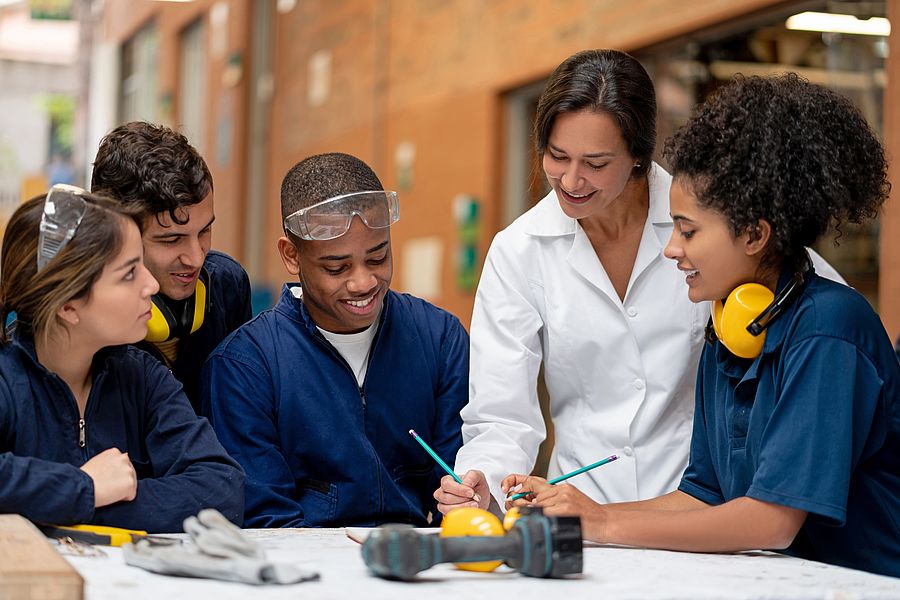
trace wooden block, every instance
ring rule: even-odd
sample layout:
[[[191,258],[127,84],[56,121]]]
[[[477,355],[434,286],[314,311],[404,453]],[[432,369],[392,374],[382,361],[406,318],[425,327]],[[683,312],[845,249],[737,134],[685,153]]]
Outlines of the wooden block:
[[[0,516],[0,600],[83,600],[84,580],[78,573],[56,550],[40,531],[26,519],[18,515],[4,514]]]

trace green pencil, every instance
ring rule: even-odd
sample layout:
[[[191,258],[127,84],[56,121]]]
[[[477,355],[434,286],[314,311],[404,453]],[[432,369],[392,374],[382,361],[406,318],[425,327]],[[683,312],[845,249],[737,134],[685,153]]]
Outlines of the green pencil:
[[[618,459],[618,455],[613,455],[586,466],[582,467],[571,472],[560,476],[548,481],[549,484],[553,485],[585,472],[614,461]],[[523,498],[530,494],[531,492],[516,493],[509,499],[513,501]]]
[[[410,428],[409,433],[437,462],[457,483],[463,484],[462,480],[430,447],[424,440],[422,440],[414,430]]]

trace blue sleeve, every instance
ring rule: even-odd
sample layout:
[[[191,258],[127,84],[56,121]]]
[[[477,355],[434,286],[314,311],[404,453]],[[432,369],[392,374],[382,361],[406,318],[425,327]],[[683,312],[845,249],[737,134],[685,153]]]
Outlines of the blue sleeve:
[[[19,457],[7,452],[0,454],[0,513],[16,513],[34,521],[64,525],[91,521],[94,514],[94,496],[93,483],[89,476],[76,466],[29,457]]]
[[[219,348],[205,363],[201,377],[202,413],[208,417],[226,450],[241,464],[247,475],[245,486],[245,527],[306,527],[302,505],[298,502],[295,482],[291,469],[281,452],[276,417],[276,397],[271,377],[259,348],[238,353]],[[230,345],[235,343],[234,338],[224,342]]]
[[[714,377],[716,367],[711,359],[714,355],[714,348],[707,345],[703,351],[697,377],[695,399],[695,405],[689,462],[678,489],[709,505],[718,505],[724,503],[724,497],[712,463],[707,426],[708,415],[705,409],[706,401],[715,402],[714,398],[705,399],[704,394],[704,375],[710,368]]]
[[[782,365],[782,385],[775,408],[763,435],[757,470],[746,496],[760,500],[802,510],[824,517],[826,521],[839,525],[844,524],[851,476],[856,467],[872,426],[883,390],[883,383],[873,363],[852,344],[838,338],[815,336],[801,341],[786,350]]]
[[[456,318],[448,314],[446,327],[441,346],[441,366],[436,403],[435,422],[432,434],[433,448],[449,465],[453,465],[457,453],[462,445],[462,419],[459,413],[468,401],[469,357],[469,339],[468,334]],[[447,473],[437,464],[434,471],[434,489],[438,488],[440,479]],[[435,506],[433,512],[437,519],[432,525],[439,523],[440,515]]]
[[[231,521],[239,525],[243,518],[243,474],[239,466],[224,450],[206,419],[196,416],[179,383],[163,365],[145,353],[140,353],[145,372],[145,415],[146,447],[153,469],[153,478],[139,479],[136,499],[130,502],[122,502],[97,509],[93,523],[134,528],[136,523],[149,532],[181,532],[183,520],[206,508],[215,508]]]
[[[207,257],[207,261],[211,267],[215,267],[215,273],[211,275],[215,290],[214,301],[221,303],[225,328],[224,335],[232,332],[252,318],[251,289],[250,281],[246,271],[233,257],[218,251],[210,251]]]
[[[94,494],[93,483],[89,476],[74,465],[49,461],[32,457],[16,456],[11,451],[17,428],[15,407],[11,392],[5,380],[0,380],[0,513],[16,513],[32,520],[60,524],[71,524],[88,521],[94,516]]]

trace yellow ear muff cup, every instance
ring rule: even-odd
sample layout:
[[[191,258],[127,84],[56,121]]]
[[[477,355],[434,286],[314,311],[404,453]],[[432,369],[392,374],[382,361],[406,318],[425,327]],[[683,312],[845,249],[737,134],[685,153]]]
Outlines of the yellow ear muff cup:
[[[491,513],[483,509],[471,507],[466,507],[453,510],[442,518],[440,537],[481,536],[505,536],[505,531],[499,519]],[[456,567],[462,570],[481,572],[491,572],[501,565],[504,561],[484,561],[486,562],[456,563]]]
[[[156,343],[163,342],[169,339],[171,330],[169,322],[154,301],[151,305],[151,317],[148,323],[148,331],[145,340],[149,342]]]
[[[722,316],[725,303],[720,300],[714,300],[711,305],[711,318],[715,336],[721,341],[723,337],[722,328]]]
[[[201,278],[198,278],[195,289],[194,307],[192,323],[190,333],[197,331],[203,325],[207,304],[207,289],[206,285]]]
[[[159,343],[166,342],[174,336],[179,336],[189,335],[197,331],[203,324],[206,312],[209,308],[208,275],[205,269],[201,269],[201,273],[196,282],[194,293],[185,301],[184,312],[177,318],[167,303],[165,297],[158,295],[152,296],[151,316],[145,341],[153,343]]]
[[[746,328],[774,301],[774,295],[771,290],[760,284],[751,283],[742,285],[733,290],[724,304],[720,301],[714,301],[712,307],[712,320],[714,329],[718,338],[731,353],[741,358],[753,359],[760,354],[765,340],[765,332],[757,336],[750,334]]]

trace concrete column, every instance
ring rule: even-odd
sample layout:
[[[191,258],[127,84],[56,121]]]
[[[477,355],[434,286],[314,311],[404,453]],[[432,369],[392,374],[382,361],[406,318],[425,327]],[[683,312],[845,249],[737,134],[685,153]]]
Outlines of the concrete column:
[[[887,15],[892,25],[889,41],[889,55],[886,62],[887,82],[884,99],[884,141],[890,165],[889,172],[893,188],[882,215],[880,236],[879,309],[883,322],[892,340],[896,341],[900,333],[900,0],[887,0]]]

